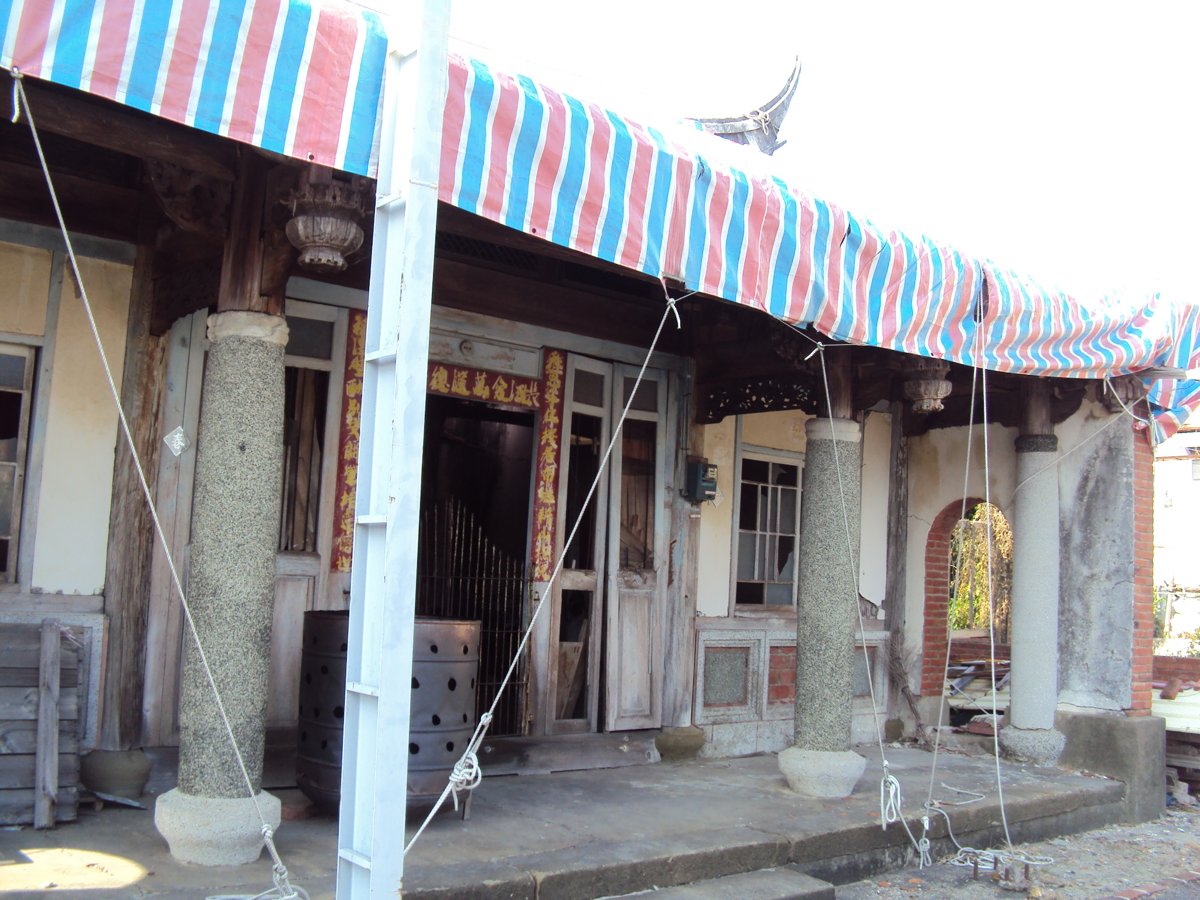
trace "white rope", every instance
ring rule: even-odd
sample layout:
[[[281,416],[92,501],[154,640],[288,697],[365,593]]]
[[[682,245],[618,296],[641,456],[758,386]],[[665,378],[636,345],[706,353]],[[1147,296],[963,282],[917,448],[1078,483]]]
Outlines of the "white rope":
[[[449,797],[457,810],[459,792],[473,790],[482,781],[482,772],[477,755],[498,705],[528,645],[538,618],[543,607],[550,605],[550,591],[561,572],[568,552],[597,490],[622,429],[668,319],[673,315],[677,328],[681,328],[681,319],[675,304],[695,292],[674,299],[668,294],[665,279],[661,279],[666,297],[666,306],[619,419],[613,429],[612,436],[600,460],[596,473],[563,546],[546,586],[546,598],[536,606],[526,629],[488,710],[481,717],[466,750],[456,763],[445,787],[429,812],[403,850],[406,856]]]
[[[983,868],[998,868],[1002,865],[1014,863],[1035,866],[1043,866],[1053,864],[1054,860],[1051,856],[1031,854],[1016,850],[1011,847],[1006,851],[982,850],[960,844],[953,832],[950,817],[940,804],[936,802],[928,807],[929,811],[940,815],[945,819],[947,835],[956,848],[956,855],[949,860],[950,865],[972,867],[977,865]],[[965,802],[977,802],[973,799]],[[983,799],[980,794],[977,799]],[[954,791],[959,789],[947,788]]]
[[[236,760],[260,823],[264,844],[273,860],[273,879],[276,887],[258,897],[274,897],[280,900],[306,900],[308,894],[290,885],[287,870],[274,845],[273,832],[260,807],[253,784],[237,741],[200,638],[154,502],[94,315],[70,236],[68,232],[23,83],[23,76],[17,67],[11,67],[10,73],[13,79],[13,124],[18,121],[23,107],[35,147],[89,326],[117,412],[121,428],[158,538],[165,556],[175,590],[180,600],[186,621]]]
[[[993,551],[994,539],[992,527],[990,484],[990,456],[988,415],[987,369],[981,371],[984,468],[984,500],[989,508],[986,520],[986,545],[988,549],[986,564],[986,579],[989,602],[989,645],[991,694],[994,705],[996,693],[995,638],[995,620],[992,602],[994,585],[993,572]],[[997,796],[1006,847],[1011,855],[1013,848],[1006,811],[1000,760],[999,728],[993,727],[993,750]],[[982,332],[983,324],[981,320],[978,331]]]

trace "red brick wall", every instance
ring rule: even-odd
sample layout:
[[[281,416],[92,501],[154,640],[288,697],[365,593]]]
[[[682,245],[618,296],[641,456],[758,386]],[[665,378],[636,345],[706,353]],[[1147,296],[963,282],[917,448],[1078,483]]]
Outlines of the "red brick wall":
[[[1152,680],[1156,682],[1165,682],[1177,677],[1185,681],[1200,682],[1200,658],[1191,657],[1153,656]]]
[[[961,498],[946,506],[933,520],[927,540],[925,556],[925,573],[922,670],[919,693],[923,696],[939,696],[944,688],[944,669],[948,639],[949,568],[952,532],[963,513],[964,506]],[[969,512],[982,501],[976,498],[967,499],[965,510]]]
[[[1133,641],[1131,703],[1126,715],[1133,716],[1150,715],[1152,698],[1154,614],[1153,610],[1153,457],[1147,434],[1135,431],[1132,436],[1133,444],[1134,589],[1133,604]]]
[[[955,640],[951,649],[951,657],[953,661],[988,658],[993,649],[988,637],[975,637],[973,638],[959,638]],[[994,646],[995,659],[1011,659],[1011,645],[997,642]]]
[[[796,670],[796,648],[792,646],[772,646],[769,651],[768,684],[768,704],[785,703],[794,703]]]

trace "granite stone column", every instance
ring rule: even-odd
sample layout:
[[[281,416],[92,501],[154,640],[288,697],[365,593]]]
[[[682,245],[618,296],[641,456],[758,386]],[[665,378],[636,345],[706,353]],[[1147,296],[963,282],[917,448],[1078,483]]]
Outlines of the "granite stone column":
[[[1058,693],[1058,631],[1060,580],[1059,500],[1057,459],[1058,439],[1051,433],[1025,433],[1016,439],[1018,488],[1012,506],[1013,548],[1010,705],[1006,724],[998,737],[1005,755],[1040,765],[1054,765],[1063,750],[1065,737],[1054,728]]]
[[[195,622],[263,814],[273,828],[279,825],[280,801],[261,790],[280,495],[284,401],[284,351],[288,331],[283,317],[256,312],[232,311],[211,315],[208,326],[209,345],[197,444],[188,595]],[[154,821],[177,860],[206,865],[241,864],[257,859],[262,847],[260,818],[238,765],[191,635],[185,634],[180,703],[180,761],[178,787],[158,799]]]
[[[860,424],[849,419],[817,418],[807,422],[798,555],[797,637],[795,716],[795,744],[780,754],[779,765],[792,790],[809,797],[848,797],[865,767],[865,759],[851,750],[853,654],[858,598],[855,577],[858,571],[862,450]],[[847,517],[851,541],[847,542]]]

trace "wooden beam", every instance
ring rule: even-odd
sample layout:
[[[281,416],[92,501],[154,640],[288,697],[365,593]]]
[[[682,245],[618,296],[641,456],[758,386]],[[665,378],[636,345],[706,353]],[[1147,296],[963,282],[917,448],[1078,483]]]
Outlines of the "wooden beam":
[[[291,269],[292,251],[281,230],[270,222],[266,207],[273,194],[269,188],[276,183],[271,174],[273,164],[259,154],[246,150],[240,156],[230,212],[230,226],[224,247],[217,300],[218,311],[244,310],[277,315],[283,315],[283,288]]]
[[[39,83],[28,78],[25,88],[34,120],[39,130],[54,133],[142,159],[156,159],[174,163],[214,177],[230,180],[234,178],[236,145],[231,141],[80,92]]]
[[[37,729],[37,741],[35,758],[34,827],[38,829],[52,828],[55,823],[55,809],[58,790],[59,760],[59,723],[58,710],[60,686],[61,637],[57,621],[44,620],[41,627]]]
[[[1024,406],[1022,411],[1020,429],[1020,435],[1053,435],[1049,385],[1045,378],[1031,377],[1023,385]]]
[[[73,231],[130,242],[135,239],[140,196],[136,191],[60,173],[52,173],[67,227]],[[0,216],[57,229],[58,225],[49,197],[43,174],[39,168],[6,162],[0,170]]]
[[[828,416],[837,419],[852,419],[854,415],[854,385],[853,348],[846,346],[829,346],[825,351],[825,370],[828,381],[829,403]]]
[[[908,440],[904,433],[904,414],[907,404],[902,401],[892,401],[891,406],[891,428],[889,497],[887,517],[886,578],[884,605],[888,629],[895,635],[902,635],[905,621],[906,571],[908,544],[909,469],[908,456]]]
[[[481,313],[636,346],[647,346],[662,315],[662,306],[643,300],[633,301],[483,268],[443,257],[436,260],[434,276],[434,297],[438,305]],[[664,330],[659,350],[678,353],[682,350],[677,332],[672,325]]]
[[[117,442],[110,508],[109,540],[104,587],[105,613],[109,619],[100,741],[103,749],[124,750],[133,748],[141,735],[147,623],[149,604],[149,576],[154,532],[129,447],[121,434]],[[167,340],[151,336],[153,248],[146,243],[140,244],[134,265],[121,396],[133,432],[136,448],[153,491],[161,446],[159,424],[166,365]],[[143,239],[152,238],[153,217],[146,215]]]

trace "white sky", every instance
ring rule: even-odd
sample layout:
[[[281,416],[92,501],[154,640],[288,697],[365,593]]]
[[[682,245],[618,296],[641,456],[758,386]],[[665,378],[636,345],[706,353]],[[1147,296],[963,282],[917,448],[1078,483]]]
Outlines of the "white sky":
[[[782,135],[790,142],[775,155],[781,174],[805,191],[842,205],[881,226],[921,232],[1078,293],[1163,294],[1199,302],[1191,275],[1199,234],[1192,215],[1200,202],[1200,48],[1200,4],[1147,2],[1116,4],[1016,0],[986,5],[939,0],[919,4],[761,0],[612,0],[588,4],[563,0],[453,0],[452,47],[644,120],[741,114],[766,101],[781,87],[797,55],[804,71]]]

